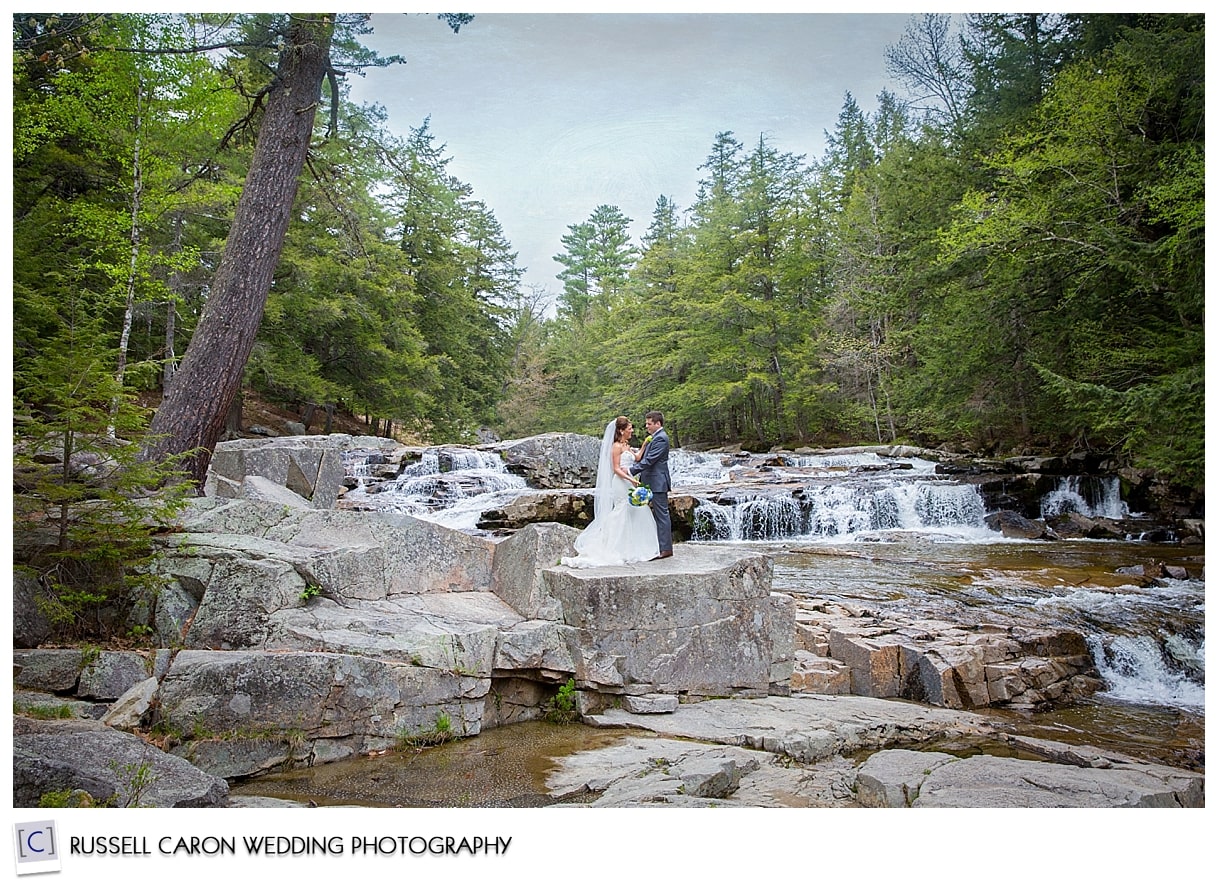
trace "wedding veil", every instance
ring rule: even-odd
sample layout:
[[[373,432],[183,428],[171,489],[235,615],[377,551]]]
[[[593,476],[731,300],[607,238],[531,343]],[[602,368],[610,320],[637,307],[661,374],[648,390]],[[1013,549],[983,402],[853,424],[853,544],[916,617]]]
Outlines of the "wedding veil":
[[[614,465],[612,461],[612,450],[615,438],[616,416],[606,426],[601,445],[594,496],[594,518],[601,517],[612,508],[613,500],[613,492],[612,483],[614,475]]]

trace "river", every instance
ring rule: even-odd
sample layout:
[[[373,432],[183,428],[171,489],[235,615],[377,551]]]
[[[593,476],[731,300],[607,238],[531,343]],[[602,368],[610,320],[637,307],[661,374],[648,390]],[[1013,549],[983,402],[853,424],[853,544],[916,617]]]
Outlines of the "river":
[[[994,708],[980,711],[1027,735],[1104,747],[1179,767],[1204,771],[1204,546],[1108,540],[1010,540],[984,525],[985,506],[975,487],[938,476],[933,463],[913,457],[891,458],[863,452],[787,458],[783,467],[758,470],[756,462],[675,451],[672,463],[676,489],[702,496],[695,541],[743,547],[774,556],[774,590],[930,618],[972,623],[1066,624],[1084,635],[1106,687],[1086,702],[1048,712],[1024,713]],[[482,793],[479,804],[510,805],[546,804],[538,783],[554,757],[612,737],[581,728],[537,724],[485,732],[469,744],[448,744],[413,756],[365,759],[265,778],[245,786],[250,793],[309,794],[306,798],[344,800],[362,791],[364,804],[425,805],[448,793],[442,804],[461,804],[462,793]],[[437,457],[426,457],[389,490],[365,497],[378,505],[473,531],[479,513],[529,491],[521,478],[507,474],[497,456],[471,450],[466,457],[448,455],[448,469],[441,474]],[[1045,514],[1069,510],[1138,522],[1121,501],[1115,481],[1083,483],[1065,477],[1041,502]],[[1127,571],[1150,561],[1174,567],[1177,577],[1147,579]],[[385,796],[373,798],[366,774],[379,776]],[[431,782],[414,796],[407,779]]]

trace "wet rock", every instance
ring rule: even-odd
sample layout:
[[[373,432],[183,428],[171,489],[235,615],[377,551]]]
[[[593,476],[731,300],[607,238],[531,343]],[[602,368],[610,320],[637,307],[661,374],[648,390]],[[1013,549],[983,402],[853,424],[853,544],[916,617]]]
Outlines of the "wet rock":
[[[1012,511],[1000,511],[985,515],[985,522],[990,528],[1001,531],[1004,537],[1008,538],[1029,539],[1055,539],[1059,537],[1043,523],[1026,518]]]
[[[1107,518],[1090,518],[1076,511],[1069,511],[1049,519],[1048,524],[1062,539],[1125,539],[1125,532],[1117,522]]]
[[[695,744],[667,739],[639,739],[635,738],[607,747],[560,758],[557,769],[548,775],[547,786],[558,797],[590,791],[600,794],[590,805],[598,807],[651,806],[694,807],[713,805],[778,805],[773,792],[797,793],[805,775],[798,770],[777,769],[767,764],[765,753],[738,747]],[[741,793],[748,782],[755,784],[746,795]],[[766,779],[766,783],[751,782],[753,778]]]
[[[991,731],[984,717],[966,712],[890,700],[852,696],[799,695],[787,697],[773,696],[747,701],[719,699],[683,704],[673,714],[641,716],[611,708],[585,719],[592,725],[641,728],[669,737],[758,748],[808,763],[859,751],[879,749],[936,738],[976,736]]]
[[[479,529],[495,531],[519,529],[530,524],[555,523],[581,528],[586,527],[593,518],[593,490],[552,490],[524,494],[499,507],[486,510],[480,515],[477,525]]]

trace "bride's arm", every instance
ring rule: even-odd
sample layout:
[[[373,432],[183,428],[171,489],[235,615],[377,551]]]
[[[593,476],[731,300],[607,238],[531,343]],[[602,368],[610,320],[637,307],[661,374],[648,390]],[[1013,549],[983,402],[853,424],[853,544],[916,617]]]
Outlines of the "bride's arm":
[[[638,484],[638,479],[629,473],[621,464],[621,455],[622,451],[626,446],[624,442],[615,442],[612,452],[613,460],[613,466],[615,474],[632,484]]]

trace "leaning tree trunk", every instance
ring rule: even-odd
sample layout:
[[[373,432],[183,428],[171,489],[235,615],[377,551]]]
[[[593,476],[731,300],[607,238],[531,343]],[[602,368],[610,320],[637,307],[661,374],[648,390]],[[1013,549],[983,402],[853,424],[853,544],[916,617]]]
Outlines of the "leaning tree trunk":
[[[186,453],[186,470],[197,486],[202,487],[214,447],[222,434],[229,409],[240,390],[243,372],[261,321],[274,270],[278,262],[313,129],[323,79],[330,67],[329,49],[334,19],[332,14],[293,14],[273,88],[269,95],[251,163],[221,259],[210,287],[207,304],[170,386],[153,419],[143,455],[151,460]]]

